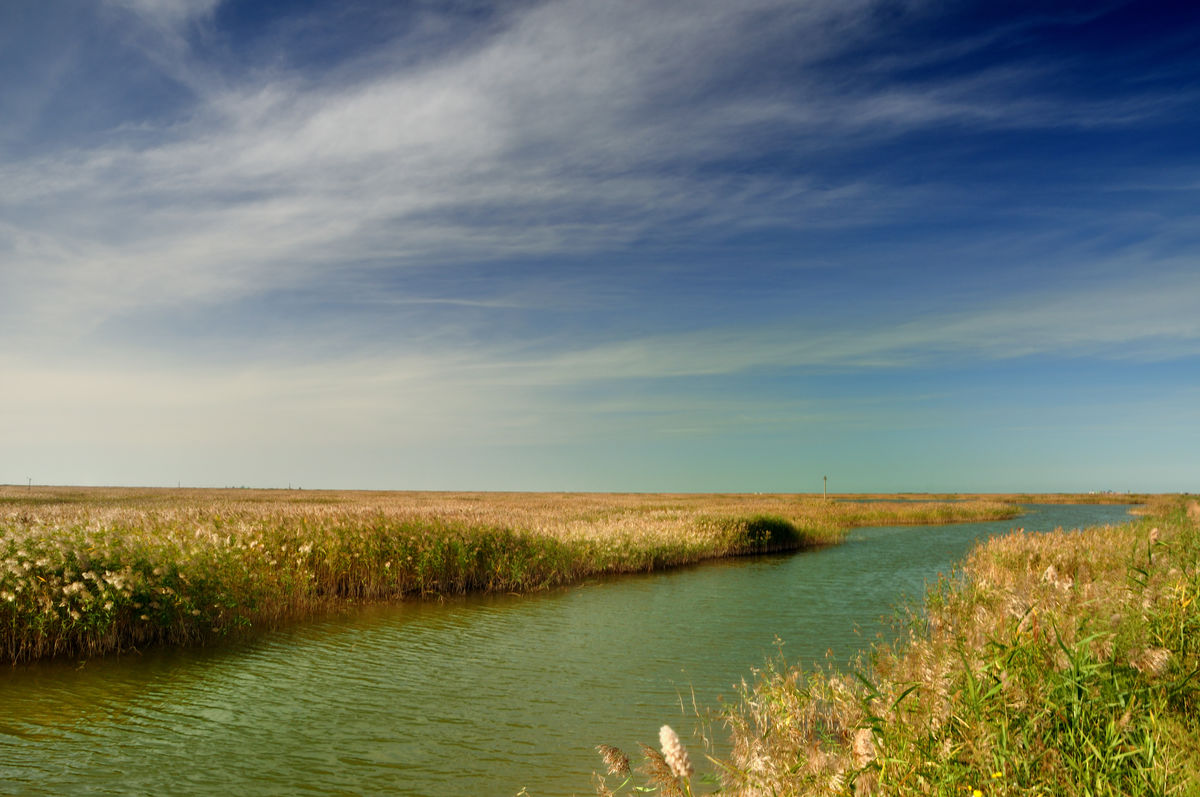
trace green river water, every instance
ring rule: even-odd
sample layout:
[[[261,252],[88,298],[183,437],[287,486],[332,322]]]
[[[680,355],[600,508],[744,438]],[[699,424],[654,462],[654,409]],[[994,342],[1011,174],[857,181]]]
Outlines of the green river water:
[[[789,661],[848,660],[887,626],[880,619],[959,562],[975,541],[1022,526],[1031,531],[1125,522],[1127,506],[1035,506],[1017,520],[929,527],[885,527],[854,530],[845,544],[815,552],[721,561],[659,574],[598,580],[555,591],[522,596],[484,596],[366,608],[351,615],[303,624],[224,646],[0,669],[0,794],[308,794],[513,795],[524,787],[530,795],[591,794],[590,774],[601,765],[593,747],[602,741],[634,752],[638,741],[656,745],[658,726],[671,723],[686,743],[695,744],[693,698],[703,709],[737,697],[734,685],[775,654],[777,636]]]

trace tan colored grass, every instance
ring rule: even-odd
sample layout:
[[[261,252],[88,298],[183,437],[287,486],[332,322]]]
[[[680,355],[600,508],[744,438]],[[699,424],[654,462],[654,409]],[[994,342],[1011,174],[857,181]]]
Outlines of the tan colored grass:
[[[836,530],[872,522],[923,523],[943,518],[950,520],[1004,518],[1015,512],[1009,502],[987,498],[965,502],[898,500],[862,504],[849,497],[822,500],[820,496],[797,494],[681,494],[320,491],[220,489],[66,488],[0,486],[0,522],[27,517],[46,525],[86,522],[141,526],[146,518],[159,519],[163,525],[225,515],[248,527],[267,521],[387,518],[418,519],[512,528],[547,534],[563,540],[629,538],[664,535],[676,540],[682,532],[703,537],[722,519],[774,514],[807,528]]]
[[[1193,710],[1200,693],[1189,674],[1200,670],[1200,647],[1196,641],[1200,580],[1196,542],[1200,509],[1169,510],[1170,501],[1156,501],[1155,520],[1082,531],[1003,535],[974,549],[955,578],[944,580],[929,593],[924,611],[912,614],[907,635],[894,645],[879,645],[857,665],[865,680],[836,673],[805,673],[773,662],[744,693],[742,705],[729,716],[733,740],[731,794],[946,794],[978,789],[986,794],[1116,794],[1075,784],[1064,753],[1055,748],[1054,723],[1070,715],[1047,684],[1069,679],[1072,668],[1093,667],[1092,688],[1118,677],[1143,696],[1112,717],[1109,733],[1136,768],[1120,773],[1132,782],[1150,784],[1136,794],[1192,794],[1200,785],[1200,759]],[[997,732],[1000,723],[1021,733],[1020,740]],[[984,704],[991,713],[985,722],[975,707]]]
[[[389,492],[9,487],[0,487],[0,629],[0,655],[16,660],[59,654],[95,655],[147,644],[191,642],[323,611],[340,602],[483,590],[522,591],[569,583],[592,575],[650,571],[725,556],[837,543],[847,527],[866,524],[923,523],[1005,516],[1015,510],[1001,503],[850,503],[796,495],[688,495]]]

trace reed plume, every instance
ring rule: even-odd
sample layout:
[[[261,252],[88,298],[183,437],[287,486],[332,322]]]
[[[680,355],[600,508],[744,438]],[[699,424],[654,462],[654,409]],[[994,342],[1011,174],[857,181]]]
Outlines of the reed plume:
[[[861,769],[875,759],[875,751],[874,734],[870,728],[863,728],[856,731],[853,738],[852,755],[855,766]]]
[[[628,756],[617,747],[605,744],[599,744],[596,748],[605,763],[609,774],[617,776],[626,777],[630,775],[630,764]]]
[[[675,777],[684,779],[690,778],[694,771],[686,749],[672,728],[668,725],[663,725],[660,730],[660,745],[662,749],[664,759]]]
[[[656,750],[644,744],[638,743],[645,758],[645,762],[641,770],[653,785],[663,794],[672,797],[682,797],[683,793],[679,786],[678,779],[663,755]]]
[[[1148,648],[1141,651],[1131,658],[1130,665],[1140,672],[1153,676],[1158,676],[1165,672],[1170,661],[1171,652],[1164,648]]]

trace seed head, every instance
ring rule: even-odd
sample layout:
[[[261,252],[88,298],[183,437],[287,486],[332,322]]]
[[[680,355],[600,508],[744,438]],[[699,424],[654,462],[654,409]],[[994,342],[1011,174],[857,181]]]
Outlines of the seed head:
[[[1165,671],[1170,660],[1170,651],[1164,648],[1146,648],[1139,653],[1130,661],[1131,665],[1141,673],[1156,676],[1161,674]]]
[[[875,747],[873,734],[871,728],[861,728],[854,735],[852,752],[855,766],[861,769],[875,758]]]
[[[694,771],[687,752],[679,738],[670,726],[665,725],[660,728],[660,744],[664,759],[675,776],[679,778],[689,778]]]
[[[629,758],[617,747],[605,744],[599,744],[596,748],[605,763],[609,774],[624,777],[630,775],[630,765]]]
[[[640,770],[645,774],[653,785],[666,797],[682,797],[682,791],[679,787],[678,780],[672,769],[667,763],[663,755],[656,750],[644,744],[638,743],[645,758],[645,762]]]

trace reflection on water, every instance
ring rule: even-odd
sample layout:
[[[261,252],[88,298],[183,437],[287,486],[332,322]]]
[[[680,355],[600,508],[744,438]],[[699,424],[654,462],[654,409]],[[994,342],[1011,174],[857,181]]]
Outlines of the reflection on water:
[[[772,654],[778,635],[791,661],[847,660],[875,637],[889,608],[921,594],[925,583],[953,566],[976,540],[1022,525],[1033,530],[1124,522],[1126,506],[1041,506],[1016,521],[856,530],[843,546],[803,554],[729,560],[657,575],[608,579],[532,596],[489,596],[371,608],[220,648],[154,651],[138,656],[0,669],[0,794],[133,793],[514,794],[524,785],[534,795],[589,793],[589,774],[600,765],[592,747],[600,741],[636,750],[636,741],[655,742],[658,725],[670,721],[688,743],[692,695],[707,707]]]

